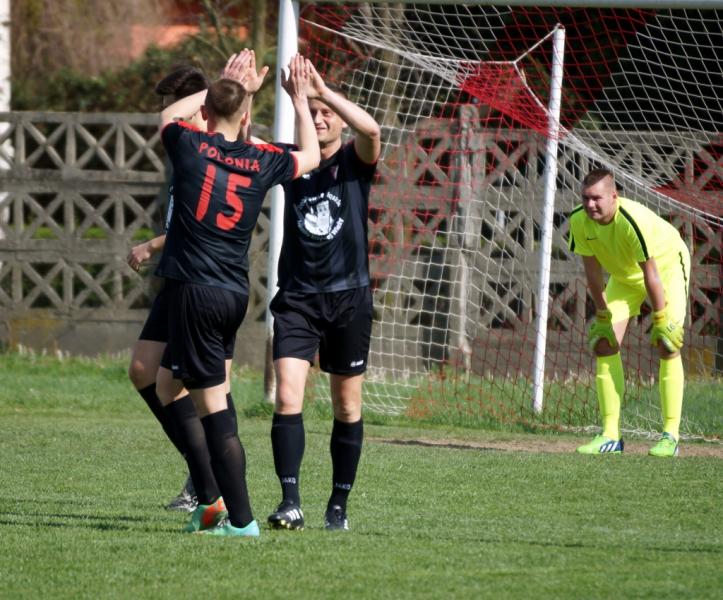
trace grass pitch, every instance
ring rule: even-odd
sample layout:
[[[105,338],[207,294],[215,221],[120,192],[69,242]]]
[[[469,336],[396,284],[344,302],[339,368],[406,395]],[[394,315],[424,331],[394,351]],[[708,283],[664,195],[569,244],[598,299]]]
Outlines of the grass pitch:
[[[505,438],[525,448],[546,447],[552,439],[573,446],[584,439],[571,436],[490,432],[452,427],[421,428],[401,423],[381,424],[368,418],[362,463],[349,506],[351,532],[326,533],[322,528],[323,512],[330,485],[329,422],[322,408],[307,411],[307,447],[300,481],[308,529],[302,532],[274,532],[263,529],[260,541],[210,538],[180,533],[186,517],[161,508],[179,489],[185,476],[185,467],[126,378],[124,360],[68,360],[0,354],[0,597],[5,598],[519,598],[720,598],[722,586],[723,460],[713,457],[684,455],[671,461],[634,454],[610,457],[582,457],[572,453],[490,450],[484,444]],[[269,440],[270,421],[259,408],[261,385],[258,373],[236,372],[233,393],[241,414],[240,434],[249,458],[248,480],[256,517],[262,523],[279,499]],[[478,447],[450,444],[443,448],[411,442],[422,439],[442,441],[448,438],[475,441]]]

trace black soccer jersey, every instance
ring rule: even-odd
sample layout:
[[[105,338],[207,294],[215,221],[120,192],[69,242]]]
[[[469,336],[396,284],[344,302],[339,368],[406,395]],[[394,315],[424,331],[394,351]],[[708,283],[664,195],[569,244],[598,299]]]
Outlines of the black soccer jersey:
[[[173,165],[173,194],[174,204],[163,253],[156,274],[161,277],[226,289],[244,294],[248,294],[248,248],[266,192],[273,185],[292,180],[297,170],[295,157],[288,150],[267,144],[255,145],[240,141],[228,142],[219,134],[202,132],[184,122],[173,122],[162,130],[162,140]]]
[[[310,293],[347,290],[369,285],[368,250],[368,203],[371,184],[377,164],[367,164],[358,157],[353,142],[349,142],[331,157],[323,161],[314,171],[284,185],[285,193],[284,232],[278,271],[279,288]]]

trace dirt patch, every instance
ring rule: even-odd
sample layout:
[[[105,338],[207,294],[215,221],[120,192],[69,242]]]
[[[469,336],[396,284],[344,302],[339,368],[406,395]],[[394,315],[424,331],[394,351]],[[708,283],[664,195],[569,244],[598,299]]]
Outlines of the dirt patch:
[[[578,440],[574,439],[559,439],[538,437],[534,439],[480,440],[462,440],[449,438],[437,439],[420,438],[408,439],[373,437],[368,437],[366,441],[396,445],[438,447],[455,449],[485,451],[505,451],[563,453],[574,453],[576,448],[587,441],[587,438]],[[680,446],[680,457],[699,456],[723,458],[723,445],[719,442],[701,442],[687,443],[683,442]],[[625,441],[625,453],[645,455],[655,442],[642,440]]]

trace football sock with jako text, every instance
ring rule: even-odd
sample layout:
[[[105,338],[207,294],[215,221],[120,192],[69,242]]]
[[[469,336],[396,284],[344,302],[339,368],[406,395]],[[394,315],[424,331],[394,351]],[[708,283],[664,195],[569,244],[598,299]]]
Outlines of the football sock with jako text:
[[[271,437],[275,469],[281,485],[283,501],[300,505],[299,484],[299,474],[305,448],[305,433],[302,413],[287,415],[274,413],[272,418]]]

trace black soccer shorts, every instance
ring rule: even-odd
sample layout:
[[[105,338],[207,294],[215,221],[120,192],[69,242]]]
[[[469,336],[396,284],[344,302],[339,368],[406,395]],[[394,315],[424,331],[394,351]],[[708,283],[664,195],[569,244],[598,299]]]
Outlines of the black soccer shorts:
[[[165,283],[154,299],[148,316],[141,332],[139,336],[139,340],[152,341],[166,343],[168,342],[169,295],[168,288]],[[235,341],[225,347],[225,359],[229,360],[233,358]]]
[[[290,357],[306,360],[313,364],[318,349],[320,368],[327,373],[343,375],[354,375],[363,373],[366,369],[370,344],[373,310],[371,289],[367,286],[338,292],[307,293],[279,290],[270,304],[270,309],[274,317],[273,360]]]
[[[237,331],[246,313],[248,302],[248,296],[225,289],[168,280],[167,285],[169,296],[168,328],[169,338],[160,365],[171,370],[174,378],[182,380],[187,389],[203,389],[219,385],[226,380],[225,359],[232,358]]]

